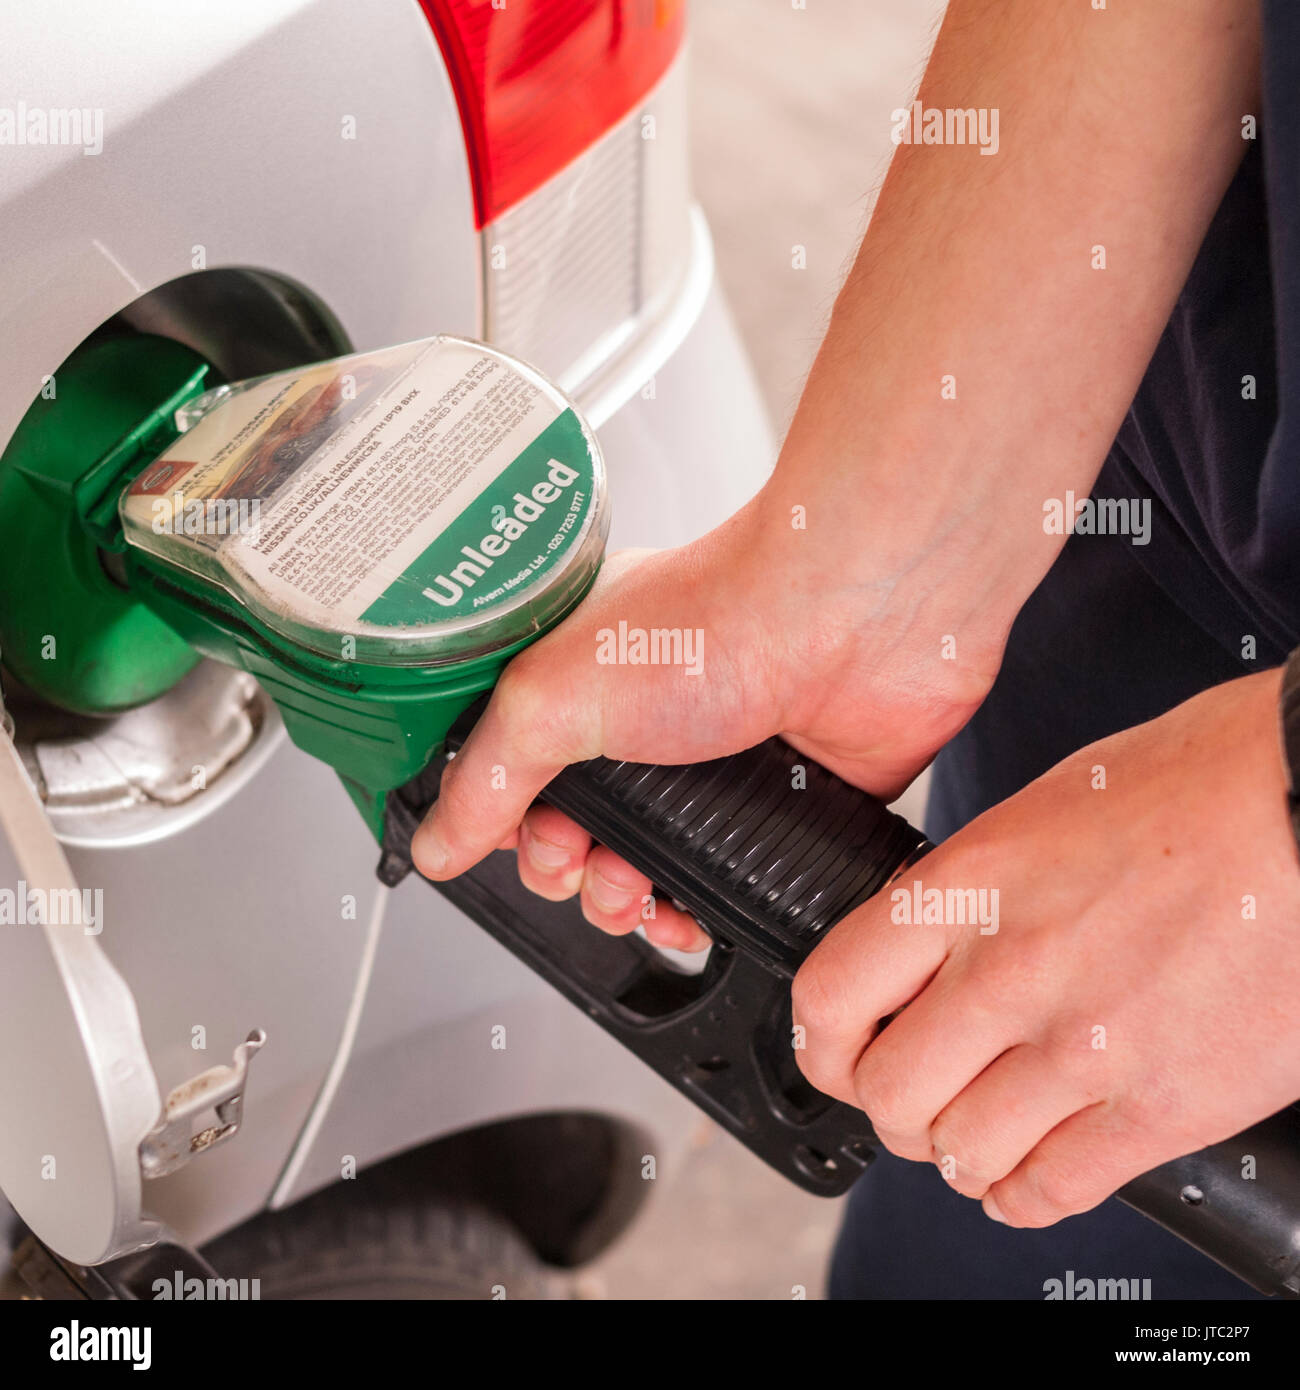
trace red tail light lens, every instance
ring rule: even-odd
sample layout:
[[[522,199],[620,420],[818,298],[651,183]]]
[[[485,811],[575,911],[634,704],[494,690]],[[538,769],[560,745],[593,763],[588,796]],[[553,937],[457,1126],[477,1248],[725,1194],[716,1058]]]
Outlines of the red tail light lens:
[[[628,113],[665,72],[681,44],[684,27],[684,0],[469,0],[419,0],[444,54],[453,82],[468,145],[480,228],[542,185]]]

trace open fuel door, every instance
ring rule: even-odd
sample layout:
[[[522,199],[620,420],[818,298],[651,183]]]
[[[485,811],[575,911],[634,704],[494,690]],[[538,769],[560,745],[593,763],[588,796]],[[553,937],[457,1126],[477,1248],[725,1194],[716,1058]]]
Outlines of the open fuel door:
[[[82,893],[7,728],[0,732],[0,825],[19,871],[0,936],[0,1189],[35,1235],[61,1257],[78,1265],[94,1265],[157,1241],[164,1231],[145,1213],[145,1179],[173,1171],[195,1154],[236,1133],[248,1060],[264,1040],[257,1032],[237,1049],[233,1065],[213,1067],[162,1097],[141,1033],[136,1004],[130,989],[99,944],[93,900]]]

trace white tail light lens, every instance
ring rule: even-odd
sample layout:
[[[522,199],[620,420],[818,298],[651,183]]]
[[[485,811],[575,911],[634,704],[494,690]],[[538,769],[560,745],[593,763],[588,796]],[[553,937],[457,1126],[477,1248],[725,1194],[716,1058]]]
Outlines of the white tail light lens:
[[[687,269],[690,245],[689,192],[684,63],[679,59],[645,100],[560,173],[483,229],[485,335],[491,343],[532,363],[572,393],[672,297]]]

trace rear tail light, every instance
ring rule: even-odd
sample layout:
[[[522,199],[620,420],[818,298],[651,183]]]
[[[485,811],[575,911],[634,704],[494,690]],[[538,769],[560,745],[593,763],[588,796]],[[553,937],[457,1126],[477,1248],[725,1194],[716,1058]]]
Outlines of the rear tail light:
[[[687,268],[690,252],[689,191],[683,68],[678,64],[649,101],[542,188],[484,230],[485,336],[489,341],[538,366],[572,394],[655,317],[658,308],[672,300]]]
[[[587,381],[671,301],[689,266],[691,241],[684,63],[677,61],[683,38],[683,0],[421,0],[450,69],[463,121],[482,241],[483,338],[535,365],[571,393]]]
[[[543,184],[625,116],[662,77],[682,43],[684,0],[419,0],[439,42],[455,89],[470,155],[479,227],[493,220]]]

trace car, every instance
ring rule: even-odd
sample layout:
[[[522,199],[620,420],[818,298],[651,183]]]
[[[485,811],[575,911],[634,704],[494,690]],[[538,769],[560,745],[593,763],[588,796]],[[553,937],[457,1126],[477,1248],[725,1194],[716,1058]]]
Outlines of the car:
[[[417,877],[390,891],[375,879],[376,846],[334,774],[290,744],[274,705],[247,675],[183,656],[141,678],[141,633],[64,602],[58,624],[48,617],[75,564],[50,545],[0,569],[0,660],[18,756],[80,887],[99,895],[101,917],[59,946],[33,921],[0,926],[0,1182],[28,1251],[77,1271],[121,1269],[145,1249],[203,1252],[218,1275],[256,1280],[261,1297],[508,1297],[556,1291],[551,1268],[581,1264],[611,1242],[676,1166],[695,1113],[677,1094]],[[54,447],[31,411],[56,399],[64,447],[95,452],[96,418],[156,407],[150,364],[159,339],[184,347],[226,382],[444,332],[483,340],[533,364],[569,393],[598,432],[610,474],[613,547],[679,545],[721,521],[757,490],[775,457],[771,429],[715,273],[708,227],[689,189],[685,6],[663,0],[237,0],[213,6],[52,0],[0,21],[0,91],[22,95],[0,118],[0,306],[0,529],[21,539],[40,510],[67,505],[31,485],[30,450]],[[26,889],[15,844],[35,830],[11,798],[0,853],[0,884]],[[109,342],[111,363],[92,384],[83,365]],[[111,557],[87,577],[91,587],[113,584]],[[168,1116],[199,1137],[177,1147]]]

